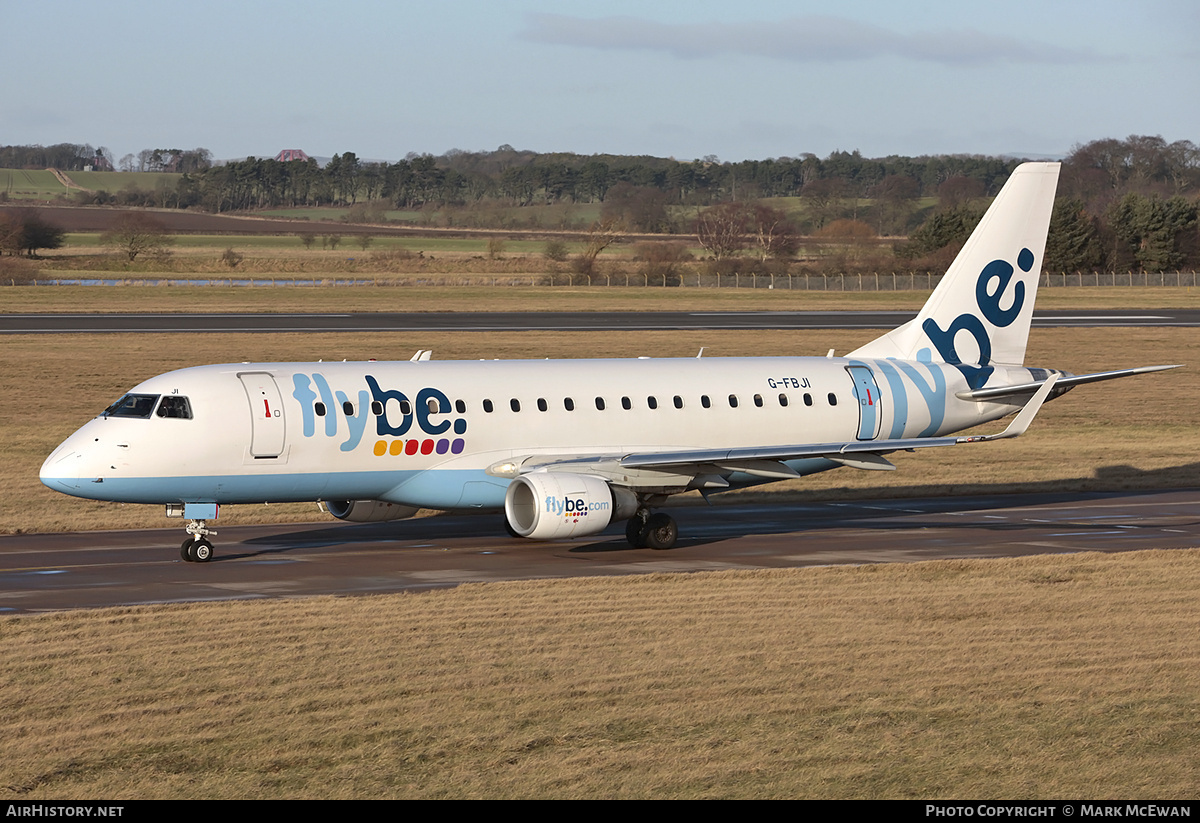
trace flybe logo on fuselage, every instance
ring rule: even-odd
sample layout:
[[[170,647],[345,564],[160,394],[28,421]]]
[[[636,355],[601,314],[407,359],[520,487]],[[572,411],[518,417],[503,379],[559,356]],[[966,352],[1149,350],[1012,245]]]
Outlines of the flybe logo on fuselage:
[[[345,420],[347,432],[339,449],[346,452],[354,450],[362,442],[370,417],[374,415],[376,440],[373,449],[376,456],[408,454],[460,454],[465,446],[463,438],[449,436],[466,434],[467,423],[463,417],[451,418],[452,403],[443,391],[430,387],[421,388],[412,400],[401,390],[383,388],[373,375],[365,375],[367,389],[360,389],[354,401],[345,392],[332,390],[326,377],[320,373],[306,374],[293,374],[294,396],[302,409],[302,432],[304,437],[315,437],[318,418],[322,418],[326,437],[337,437],[340,429],[339,417]]]
[[[992,356],[992,341],[987,329],[978,315],[966,311],[956,317],[945,330],[932,318],[927,318],[921,327],[945,362],[957,366],[972,389],[982,387],[994,369],[990,364]],[[978,277],[975,290],[976,305],[980,314],[996,328],[1006,328],[1015,322],[1025,302],[1026,290],[1025,283],[1017,278],[1011,292],[1011,304],[1006,308],[1001,305],[1005,298],[1005,293],[1014,276],[1013,266],[1005,260],[996,259],[987,264]],[[964,364],[955,346],[955,338],[964,330],[974,338],[979,352],[978,365]],[[1026,273],[1031,270],[1035,260],[1034,254],[1027,248],[1023,248],[1017,256],[1018,267]],[[993,280],[996,284],[994,290],[988,291]]]

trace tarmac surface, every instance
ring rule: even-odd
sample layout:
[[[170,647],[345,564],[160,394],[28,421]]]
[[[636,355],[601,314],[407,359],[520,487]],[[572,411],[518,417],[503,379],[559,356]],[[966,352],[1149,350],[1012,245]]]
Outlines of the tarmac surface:
[[[680,540],[672,550],[632,549],[624,539],[623,524],[613,524],[601,535],[568,541],[535,542],[507,536],[498,515],[451,515],[375,524],[347,524],[334,521],[285,525],[223,527],[217,521],[216,556],[210,563],[185,563],[178,556],[183,529],[0,536],[0,615],[125,605],[418,591],[491,581],[923,561],[942,558],[986,558],[1093,551],[1200,548],[1200,490],[1131,494],[1079,493],[812,503],[681,506],[667,509],[679,522]]]

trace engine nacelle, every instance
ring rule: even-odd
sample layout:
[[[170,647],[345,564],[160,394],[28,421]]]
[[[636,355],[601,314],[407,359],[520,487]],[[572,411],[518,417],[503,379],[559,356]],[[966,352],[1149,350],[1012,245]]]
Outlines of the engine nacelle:
[[[325,506],[329,513],[340,520],[351,522],[379,522],[404,519],[411,517],[416,514],[419,509],[378,500],[358,500],[354,501],[325,501]]]
[[[636,495],[628,489],[612,486],[604,479],[587,475],[559,472],[535,472],[515,478],[506,491],[505,512],[509,524],[519,536],[540,540],[584,536],[599,533],[612,522],[627,519],[636,513],[638,505]]]

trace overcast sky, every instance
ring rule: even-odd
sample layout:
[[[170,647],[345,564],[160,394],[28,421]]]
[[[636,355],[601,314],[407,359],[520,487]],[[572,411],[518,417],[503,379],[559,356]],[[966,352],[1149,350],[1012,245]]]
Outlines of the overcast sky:
[[[865,156],[971,153],[1059,156],[1087,140],[1147,133],[1200,143],[1200,4],[1194,0],[989,0],[818,2],[807,0],[729,0],[447,2],[192,0],[0,0],[0,144],[88,143],[109,148],[116,158],[148,148],[208,148],[221,160],[299,148],[319,157],[353,150],[361,159],[398,160],[410,152],[494,149],[502,144],[542,152],[606,153],[742,160],[859,149]]]

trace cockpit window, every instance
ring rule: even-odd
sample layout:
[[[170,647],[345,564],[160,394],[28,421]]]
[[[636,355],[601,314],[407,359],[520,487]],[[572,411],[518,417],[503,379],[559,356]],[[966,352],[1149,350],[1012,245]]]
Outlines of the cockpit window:
[[[103,412],[103,416],[110,417],[125,417],[149,419],[160,395],[142,394],[135,394],[131,393],[125,395],[111,405]]]
[[[169,395],[164,397],[159,405],[156,413],[158,417],[166,418],[187,419],[192,419],[192,413],[190,408],[190,404],[187,397],[176,395]]]

